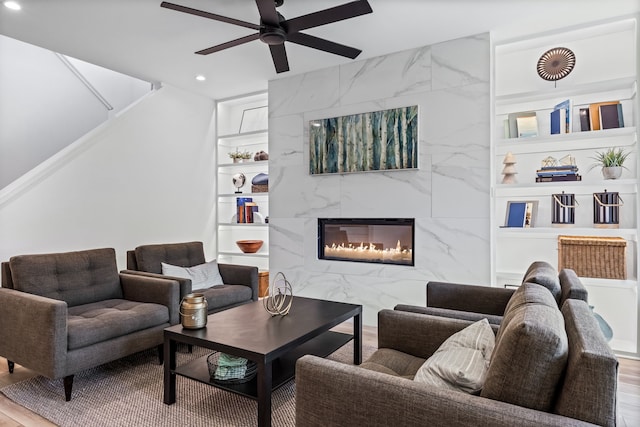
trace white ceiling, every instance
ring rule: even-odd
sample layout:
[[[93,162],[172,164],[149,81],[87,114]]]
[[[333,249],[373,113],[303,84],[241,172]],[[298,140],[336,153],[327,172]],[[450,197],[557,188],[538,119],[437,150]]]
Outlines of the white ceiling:
[[[279,75],[275,73],[268,47],[258,40],[207,56],[195,55],[195,51],[251,34],[252,30],[159,7],[162,0],[18,0],[23,9],[16,12],[0,6],[0,33],[8,36],[145,80],[161,82],[219,99],[267,89],[267,80],[346,63],[349,59],[290,43],[285,43],[291,71]],[[358,59],[364,59],[470,35],[491,31],[496,41],[640,12],[640,0],[368,0],[374,13],[304,31],[308,33],[363,50]],[[255,0],[170,0],[175,3],[257,24],[259,20]],[[350,0],[287,0],[278,10],[286,18],[292,18],[345,3]],[[193,78],[199,74],[207,76],[206,82],[198,82]]]

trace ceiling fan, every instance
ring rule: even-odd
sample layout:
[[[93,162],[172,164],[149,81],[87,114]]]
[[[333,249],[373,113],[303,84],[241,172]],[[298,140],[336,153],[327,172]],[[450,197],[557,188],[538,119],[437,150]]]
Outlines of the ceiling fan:
[[[256,0],[260,19],[259,25],[172,3],[163,1],[161,7],[170,9],[219,21],[252,29],[259,32],[195,52],[197,54],[206,55],[258,39],[265,43],[269,46],[274,65],[277,73],[289,71],[289,66],[284,43],[286,41],[353,59],[360,54],[361,50],[300,32],[303,30],[324,25],[370,13],[372,10],[367,0],[359,0],[305,15],[290,19],[286,19],[275,9],[283,4],[284,0]]]

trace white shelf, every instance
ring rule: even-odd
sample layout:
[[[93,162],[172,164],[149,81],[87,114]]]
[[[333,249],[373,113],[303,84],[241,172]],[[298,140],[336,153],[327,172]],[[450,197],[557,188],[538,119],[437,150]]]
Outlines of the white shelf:
[[[564,134],[543,136],[524,138],[516,138],[502,139],[498,140],[495,151],[496,155],[504,156],[508,152],[515,154],[536,154],[556,152],[564,152],[570,150],[579,150],[596,149],[604,147],[609,147],[611,144],[611,138],[619,138],[615,145],[628,147],[636,145],[637,141],[636,126],[613,129],[599,130],[595,131],[575,132]]]
[[[636,95],[637,87],[635,77],[623,78],[564,87],[562,88],[550,87],[550,89],[531,92],[515,93],[506,95],[496,96],[495,101],[496,106],[501,106],[519,103],[532,103],[542,100],[562,98],[568,98],[595,93],[617,91],[621,90],[626,92],[626,98],[630,98]]]
[[[529,238],[552,239],[557,239],[557,235],[595,236],[621,236],[631,241],[637,241],[637,229],[607,228],[579,227],[533,227],[527,228],[505,227],[500,227],[497,233],[498,237],[503,238],[509,238],[520,239],[524,237]]]
[[[612,327],[614,335],[610,345],[617,351],[625,351],[639,356],[638,310],[640,306],[638,276],[640,258],[638,229],[640,208],[638,181],[640,174],[640,148],[638,142],[640,119],[637,89],[638,61],[637,18],[600,24],[595,32],[593,26],[583,28],[579,36],[571,32],[548,34],[494,46],[494,94],[492,112],[491,198],[492,202],[492,285],[501,287],[505,284],[520,285],[528,262],[538,260],[558,265],[558,240],[559,235],[622,237],[628,242],[625,254],[627,280],[580,278],[589,291],[589,302]],[[560,46],[565,44],[579,53],[577,69],[569,76],[556,84],[542,84],[535,72],[535,62],[551,44]],[[595,103],[616,100],[620,102],[626,127],[606,130],[580,131],[579,110]],[[618,192],[624,204],[620,209],[620,228],[595,228],[592,221],[593,194],[605,191]],[[547,156],[562,159],[566,154],[574,157],[583,181],[535,182],[536,171]],[[624,148],[629,154],[621,180],[604,180],[598,167],[592,167],[596,153],[613,147]],[[538,201],[537,215],[531,228],[504,228],[507,201]],[[535,111],[538,125],[538,136],[526,138],[504,138],[504,124],[510,113]],[[576,194],[575,226],[555,226],[551,223],[552,195],[563,192]],[[550,135],[550,114],[554,106],[567,99],[571,100],[572,133]],[[517,184],[501,184],[506,153],[514,154]],[[623,54],[603,51],[597,47],[612,39]]]
[[[228,193],[218,194],[219,199],[220,198],[224,198],[243,197],[268,197],[268,192],[264,192],[250,193],[244,192],[242,193]]]
[[[219,251],[218,254],[224,256],[228,256],[239,257],[239,256],[255,258],[268,258],[269,256],[270,255],[266,252],[252,253],[244,253],[240,251],[236,252],[230,251]]]
[[[246,223],[238,223],[233,220],[236,214],[236,198],[251,198],[258,203],[260,215],[268,216],[268,192],[251,192],[251,180],[254,175],[269,172],[269,160],[253,160],[253,155],[260,151],[268,151],[268,129],[263,128],[267,123],[266,116],[261,116],[259,120],[253,119],[249,122],[250,128],[258,130],[243,132],[232,132],[241,127],[243,123],[247,124],[247,111],[266,107],[268,98],[267,94],[262,92],[217,102],[217,128],[222,133],[217,136],[217,215],[217,255],[219,262],[246,265],[254,265],[261,269],[268,269],[269,249],[268,235],[269,231],[269,224],[264,222]],[[259,239],[263,241],[263,245],[257,253],[243,253],[234,242],[244,239]],[[242,172],[247,179],[241,193],[235,193],[230,179],[232,175]],[[251,152],[252,158],[234,164],[228,154],[237,150]]]
[[[264,129],[260,130],[253,131],[234,134],[229,134],[218,136],[218,141],[232,142],[236,142],[240,141],[245,140],[252,137],[268,137],[268,129]]]

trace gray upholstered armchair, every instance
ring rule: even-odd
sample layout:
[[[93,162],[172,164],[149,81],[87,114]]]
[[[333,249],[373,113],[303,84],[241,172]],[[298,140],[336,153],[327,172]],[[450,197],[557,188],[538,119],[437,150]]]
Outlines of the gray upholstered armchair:
[[[206,261],[202,242],[195,241],[193,242],[143,245],[127,252],[127,269],[123,273],[139,274],[154,277],[169,277],[176,280],[180,283],[180,299],[192,292],[192,280],[180,277],[162,275],[162,263],[183,267],[191,267],[203,265]],[[221,263],[217,264],[219,272],[224,284],[197,291],[204,294],[208,304],[208,312],[213,313],[250,302],[258,300],[258,267]]]
[[[2,264],[2,287],[0,291],[0,355],[9,360],[9,371],[13,372],[14,362],[52,379],[63,378],[66,401],[70,401],[74,373],[153,347],[161,349],[163,342],[163,329],[178,322],[179,310],[178,304],[179,286],[175,280],[144,277],[118,273],[114,248],[105,248],[73,252],[15,256]],[[163,352],[159,351],[161,364]]]

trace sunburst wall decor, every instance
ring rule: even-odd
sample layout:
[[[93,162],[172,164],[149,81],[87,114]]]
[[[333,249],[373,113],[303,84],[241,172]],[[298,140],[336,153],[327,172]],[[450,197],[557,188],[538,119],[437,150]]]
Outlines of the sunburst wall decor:
[[[556,47],[545,52],[540,58],[537,63],[537,71],[539,76],[543,79],[549,81],[557,81],[567,76],[574,68],[576,61],[575,54],[570,49],[563,47]]]

